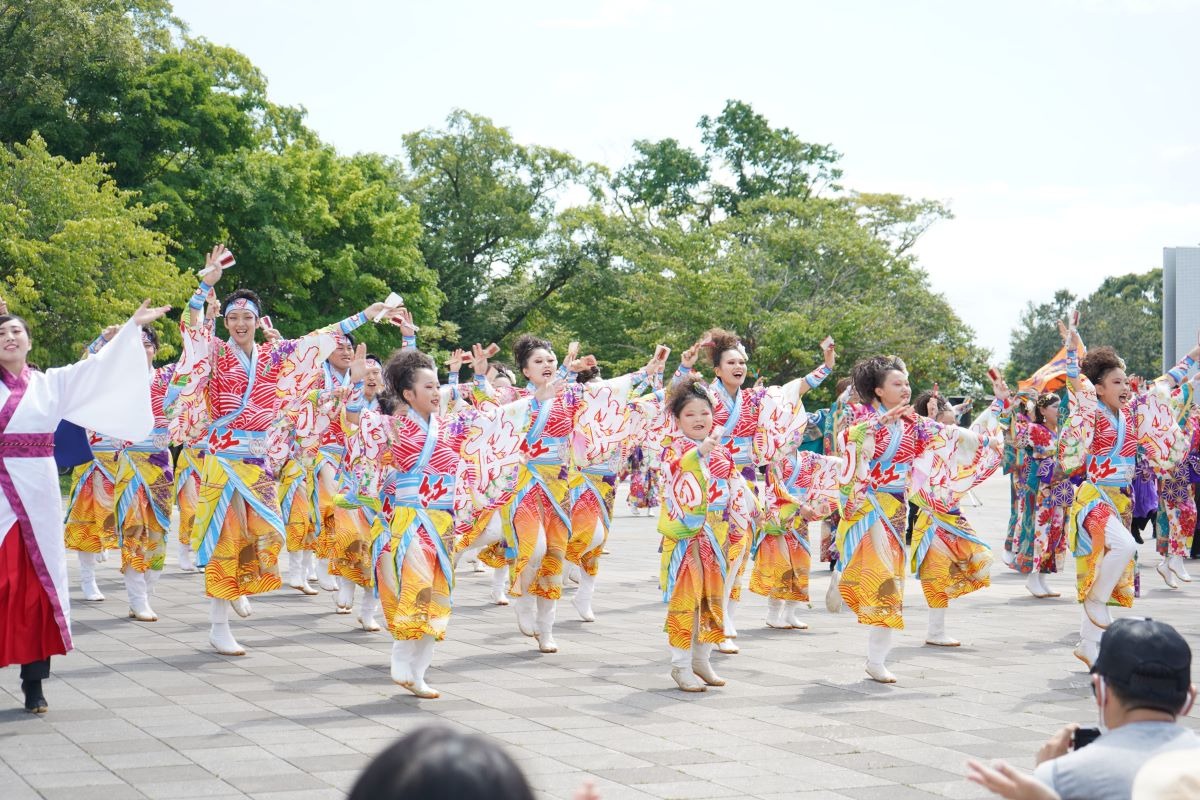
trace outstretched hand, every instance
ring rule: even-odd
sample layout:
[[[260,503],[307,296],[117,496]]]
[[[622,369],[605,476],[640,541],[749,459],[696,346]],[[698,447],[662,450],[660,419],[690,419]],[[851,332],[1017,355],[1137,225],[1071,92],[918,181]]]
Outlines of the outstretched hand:
[[[205,256],[205,264],[201,274],[203,282],[210,287],[215,285],[222,277],[224,269],[221,265],[222,260],[229,251],[223,244],[218,244]]]
[[[534,394],[534,398],[539,402],[546,402],[554,398],[557,394],[566,384],[565,380],[561,378],[555,378],[537,389]]]
[[[472,365],[475,376],[480,377],[486,376],[488,371],[488,359],[486,355],[485,348],[481,345],[477,343],[472,346],[470,361]]]
[[[1020,772],[1006,762],[997,760],[990,766],[970,758],[967,763],[967,779],[1008,800],[1060,800],[1059,794],[1033,777]]]
[[[350,364],[349,371],[351,381],[356,383],[365,379],[368,370],[367,361],[367,350],[365,344],[361,343],[356,346],[353,359]]]
[[[821,343],[821,347],[825,366],[831,370],[835,367],[836,361],[836,345],[832,336],[829,336]]]
[[[140,326],[144,327],[156,321],[164,316],[171,308],[170,306],[150,307],[150,298],[146,298],[134,313],[131,318],[134,323]]]

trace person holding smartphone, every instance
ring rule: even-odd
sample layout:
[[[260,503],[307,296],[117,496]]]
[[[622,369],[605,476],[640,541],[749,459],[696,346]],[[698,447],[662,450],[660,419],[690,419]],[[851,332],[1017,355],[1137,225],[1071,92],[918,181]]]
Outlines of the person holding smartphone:
[[[968,778],[1003,797],[1035,800],[1058,797],[1062,800],[1126,800],[1131,796],[1134,780],[1142,766],[1159,754],[1196,749],[1195,758],[1200,759],[1200,738],[1191,729],[1178,723],[1179,717],[1188,715],[1196,696],[1196,687],[1190,682],[1191,652],[1186,640],[1170,625],[1151,619],[1120,618],[1103,633],[1099,656],[1090,673],[1097,710],[1099,727],[1088,728],[1069,723],[1045,743],[1037,755],[1038,764],[1031,779],[1001,761],[989,766],[974,761],[968,762]]]

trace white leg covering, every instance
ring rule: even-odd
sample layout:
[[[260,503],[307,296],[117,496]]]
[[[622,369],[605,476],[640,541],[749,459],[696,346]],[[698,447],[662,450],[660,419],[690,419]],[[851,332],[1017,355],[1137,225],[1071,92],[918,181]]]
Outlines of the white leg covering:
[[[766,623],[768,627],[782,629],[790,628],[791,626],[785,615],[785,602],[781,599],[768,597],[767,602]]]
[[[595,617],[592,608],[592,599],[597,576],[589,574],[585,571],[581,570],[579,587],[571,601],[583,622],[595,622]]]
[[[79,551],[78,555],[80,567],[81,590],[85,601],[98,602],[105,599],[96,582],[95,565],[98,559],[96,554]]]
[[[337,591],[338,587],[335,577],[329,571],[329,559],[316,559],[316,564],[318,583],[321,589],[327,591],[332,592]]]
[[[800,613],[801,605],[800,601],[785,601],[784,617],[793,629],[802,630],[807,630],[809,625],[800,618]]]
[[[392,647],[390,673],[393,682],[406,688],[411,688],[414,682],[414,660],[417,642],[413,640],[395,640]]]
[[[339,614],[352,614],[356,584],[352,581],[337,575],[336,580],[338,590],[335,600],[335,611]]]
[[[428,699],[435,699],[440,696],[439,692],[428,685],[425,681],[426,672],[431,663],[436,640],[433,636],[425,635],[415,645],[413,659],[413,684],[409,688],[412,693],[421,698]]]
[[[193,553],[189,544],[179,544],[178,557],[180,571],[186,573],[194,573],[198,571],[194,563]]]
[[[379,601],[373,589],[368,588],[363,590],[363,595],[360,607],[360,614],[358,621],[364,630],[370,632],[379,632],[381,628],[376,619],[375,614],[378,608]]]
[[[882,683],[896,683],[896,677],[889,671],[885,665],[886,658],[892,646],[893,629],[884,627],[870,626],[868,634],[866,671],[871,678]]]
[[[306,581],[314,581],[318,580],[317,567],[316,563],[315,552],[311,550],[303,550],[304,573]]]
[[[714,648],[714,644],[694,643],[692,649],[691,670],[697,676],[708,686],[724,686],[727,682],[718,675],[712,667],[710,661],[710,654]]]
[[[529,588],[540,569],[542,560],[546,552],[547,546],[546,537],[544,529],[539,528],[537,541],[528,563],[517,577],[517,588],[521,590],[521,595],[515,599],[514,606],[518,620],[518,625],[522,633],[527,636],[537,636],[537,625],[535,617],[535,597],[530,595]]]
[[[961,645],[959,641],[947,635],[945,621],[947,608],[930,608],[929,612],[926,644],[948,647],[955,647]]]
[[[1187,582],[1192,582],[1192,577],[1186,568],[1182,556],[1176,555],[1168,557],[1168,566],[1178,579]]]
[[[238,656],[245,655],[245,650],[234,638],[229,623],[230,602],[216,598],[210,598],[210,620],[211,626],[209,639],[211,645],[218,653],[223,655]]]
[[[288,585],[307,595],[315,595],[319,593],[309,586],[306,571],[306,551],[288,551]]]
[[[1107,602],[1136,551],[1136,542],[1116,514],[1109,514],[1105,530],[1105,543],[1107,551],[1100,561],[1092,587],[1081,608],[1081,627],[1080,632],[1082,640],[1099,642],[1103,630],[1112,621]]]
[[[536,609],[536,597],[526,594],[513,599],[512,604],[516,613],[519,629],[523,635],[533,637],[537,635]]]
[[[497,605],[508,605],[509,601],[507,595],[506,590],[508,575],[508,568],[505,566],[493,568],[491,588],[489,595],[490,602]]]
[[[138,572],[131,568],[126,568],[123,577],[129,602],[129,617],[142,622],[152,622],[157,621],[157,617],[150,606],[148,598],[148,586],[145,573]]]
[[[553,626],[555,621],[557,601],[540,597],[536,597],[537,616],[536,620],[537,632],[536,636],[539,646],[539,650],[544,653],[555,653],[558,649],[553,636]]]

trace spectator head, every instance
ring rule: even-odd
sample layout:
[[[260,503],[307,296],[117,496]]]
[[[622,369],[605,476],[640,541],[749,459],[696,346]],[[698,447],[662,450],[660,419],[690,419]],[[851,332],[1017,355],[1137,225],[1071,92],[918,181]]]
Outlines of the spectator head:
[[[1109,720],[1109,702],[1115,703],[1121,711],[1148,710],[1162,712],[1172,716],[1187,715],[1195,698],[1196,690],[1190,681],[1191,653],[1188,644],[1174,628],[1165,623],[1150,619],[1123,618],[1114,621],[1104,633],[1100,645],[1100,654],[1091,670],[1098,704],[1105,721]]]
[[[348,800],[485,800],[533,800],[534,795],[519,767],[500,747],[483,736],[462,734],[445,728],[425,727],[404,736],[376,757],[359,777],[351,791]]]

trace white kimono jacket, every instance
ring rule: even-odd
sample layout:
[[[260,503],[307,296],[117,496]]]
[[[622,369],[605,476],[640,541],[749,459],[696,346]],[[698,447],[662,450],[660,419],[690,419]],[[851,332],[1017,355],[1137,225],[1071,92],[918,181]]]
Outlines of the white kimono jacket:
[[[72,649],[69,616],[68,578],[64,543],[62,503],[52,445],[46,454],[45,436],[52,436],[62,418],[121,440],[141,441],[148,436],[153,426],[146,358],[141,339],[141,327],[128,321],[103,351],[81,362],[42,373],[26,370],[27,384],[19,402],[12,403],[14,393],[4,381],[0,381],[0,548],[17,523],[38,578],[47,593],[67,650]]]

